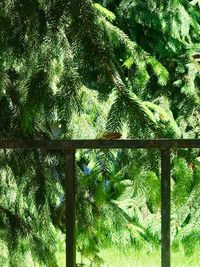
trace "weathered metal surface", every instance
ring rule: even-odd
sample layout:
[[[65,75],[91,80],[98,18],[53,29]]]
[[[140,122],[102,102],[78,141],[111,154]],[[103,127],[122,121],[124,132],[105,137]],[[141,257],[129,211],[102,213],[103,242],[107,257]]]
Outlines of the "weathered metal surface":
[[[163,149],[176,148],[200,148],[200,139],[165,139],[143,140],[139,139],[129,140],[125,140],[122,139],[118,140],[15,140],[0,140],[0,148],[17,149],[15,148],[33,149],[42,148],[55,150],[64,149],[88,149],[109,148],[144,148],[148,149],[157,148]]]
[[[170,201],[171,203],[170,194],[170,150],[168,149],[166,150],[162,150],[161,153],[161,266],[164,267],[170,267]]]
[[[76,245],[75,230],[76,226],[75,219],[75,212],[76,192],[76,188],[75,183],[76,185],[75,174],[75,150],[67,150],[66,153],[66,165],[65,169],[66,183],[66,187],[65,185],[66,190],[65,195],[66,207],[65,212],[66,210],[66,267],[75,267],[76,265]]]

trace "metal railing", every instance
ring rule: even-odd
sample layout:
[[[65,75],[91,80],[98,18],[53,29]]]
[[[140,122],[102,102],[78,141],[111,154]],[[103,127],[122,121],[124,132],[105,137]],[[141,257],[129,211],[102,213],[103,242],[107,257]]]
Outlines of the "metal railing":
[[[161,267],[170,267],[170,192],[170,153],[172,149],[187,148],[200,148],[200,139],[160,139],[156,140],[22,140],[18,141],[2,140],[0,142],[0,149],[40,149],[61,150],[65,150],[65,154],[66,166],[65,170],[66,182],[66,190],[65,194],[66,204],[66,267],[76,267],[76,250],[75,225],[76,227],[75,218],[76,187],[75,186],[76,182],[75,171],[75,157],[76,149],[131,149],[160,149],[161,153]]]

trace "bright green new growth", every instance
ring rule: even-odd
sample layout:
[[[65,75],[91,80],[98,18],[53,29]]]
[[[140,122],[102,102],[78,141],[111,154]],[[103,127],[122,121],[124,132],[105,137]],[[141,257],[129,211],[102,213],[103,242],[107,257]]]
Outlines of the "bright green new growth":
[[[200,63],[200,18],[199,1],[175,0],[166,1],[158,0],[107,0],[94,2],[90,0],[1,0],[0,8],[0,139],[61,139],[74,138],[93,139],[101,132],[120,132],[124,138],[199,138],[200,126],[199,113]],[[123,245],[132,245],[138,249],[144,246],[158,246],[160,242],[160,170],[159,153],[150,151],[109,151],[86,151],[77,153],[77,237],[77,250],[93,262],[101,261],[99,251],[112,243],[119,247]],[[58,233],[65,233],[64,178],[64,158],[62,152],[41,151],[3,150],[0,153],[0,239],[8,256],[10,266],[26,266],[24,255],[31,254],[32,259],[47,266],[57,266],[56,254]],[[200,174],[199,151],[181,150],[173,152],[172,163],[172,238],[174,250],[183,245],[188,254],[193,252],[200,242],[199,230]]]

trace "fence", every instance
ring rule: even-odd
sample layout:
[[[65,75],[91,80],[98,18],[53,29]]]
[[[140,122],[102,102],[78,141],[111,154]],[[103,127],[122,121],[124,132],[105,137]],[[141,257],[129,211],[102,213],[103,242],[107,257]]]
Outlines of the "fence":
[[[75,228],[75,203],[76,199],[75,176],[75,155],[76,149],[126,149],[160,149],[161,153],[161,267],[170,267],[170,153],[172,149],[189,148],[200,148],[200,139],[159,139],[157,140],[22,140],[18,141],[2,140],[0,142],[0,149],[42,149],[61,150],[65,150],[65,154],[66,166],[65,170],[66,182],[66,190],[65,194],[66,204],[66,267],[76,267],[76,251]]]

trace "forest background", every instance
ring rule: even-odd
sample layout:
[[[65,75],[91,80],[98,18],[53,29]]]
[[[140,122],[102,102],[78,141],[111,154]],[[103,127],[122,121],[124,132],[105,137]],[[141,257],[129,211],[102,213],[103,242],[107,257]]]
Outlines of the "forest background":
[[[200,0],[174,0],[104,0],[94,2],[90,0],[1,0],[0,5],[0,139],[95,139],[102,132],[120,132],[123,138],[151,139],[156,138],[200,138]],[[160,245],[160,158],[159,151],[102,150],[88,151],[77,151],[77,249],[82,260],[93,266],[103,266],[107,251],[111,248],[127,252],[131,246],[137,254],[142,251],[140,255],[157,251]],[[29,151],[17,150],[0,150],[0,266],[11,266],[61,266],[64,255],[65,214],[64,195],[64,160],[63,153],[43,150]],[[179,251],[189,257],[190,265],[193,256],[198,267],[199,257],[196,253],[200,245],[200,150],[186,149],[172,152],[172,216],[171,225],[173,251]]]

